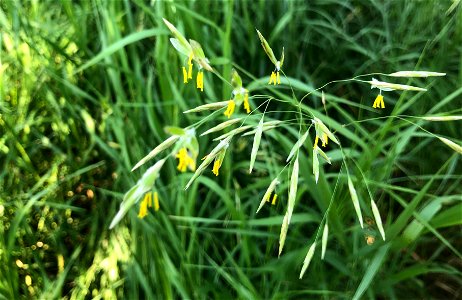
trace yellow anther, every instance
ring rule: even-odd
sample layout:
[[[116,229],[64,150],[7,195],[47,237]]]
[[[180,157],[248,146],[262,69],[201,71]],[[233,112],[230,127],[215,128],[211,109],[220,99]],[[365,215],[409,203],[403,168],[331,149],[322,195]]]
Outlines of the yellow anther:
[[[192,68],[193,66],[190,62],[188,65],[188,79],[192,79]]]
[[[188,75],[185,67],[181,68],[183,69],[183,75],[184,83],[187,83],[188,81]]]
[[[177,167],[177,169],[181,172],[185,172],[188,167],[192,170],[194,171],[195,169],[195,163],[194,159],[190,156],[186,148],[184,147],[185,148],[181,148],[176,155],[176,159],[177,157],[179,160]]]
[[[219,160],[215,160],[214,163],[212,171],[215,175],[216,176],[220,175],[219,174],[219,170],[221,166],[221,161]]]
[[[274,194],[272,201],[272,203],[270,204],[275,205],[276,204],[277,194]]]
[[[140,205],[140,207],[138,217],[140,218],[144,218],[147,214],[147,208],[148,204],[147,195],[150,194],[149,192],[148,194],[146,194]]]
[[[152,207],[152,193],[150,192],[148,193],[147,193],[145,197],[147,200],[147,205],[148,207]]]
[[[322,142],[322,147],[326,147],[326,146],[328,143],[328,137],[326,133],[323,133]]]
[[[199,71],[197,75],[196,82],[196,87],[202,91],[203,91],[204,86],[203,83],[203,72],[201,71]]]
[[[383,108],[381,109],[385,108],[383,97],[380,93],[376,98],[373,104],[373,108]]]
[[[160,207],[159,204],[158,193],[156,192],[154,192],[154,210],[157,211],[158,211]]]
[[[272,84],[274,81],[274,85],[276,85],[276,80],[277,80],[275,72],[273,71],[271,74],[269,84]]]
[[[229,119],[230,117],[234,112],[235,108],[235,104],[234,100],[230,100],[228,103],[228,105],[226,111],[225,110],[224,115],[228,117]]]
[[[249,113],[250,113],[249,97],[248,93],[247,92],[244,97],[244,108],[248,114]]]

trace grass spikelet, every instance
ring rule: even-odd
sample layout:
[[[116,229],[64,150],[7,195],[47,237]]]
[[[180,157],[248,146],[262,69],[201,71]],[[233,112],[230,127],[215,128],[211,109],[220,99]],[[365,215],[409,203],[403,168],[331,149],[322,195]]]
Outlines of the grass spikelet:
[[[255,136],[254,137],[253,146],[251,152],[251,157],[250,162],[249,173],[251,173],[253,168],[258,151],[258,150],[261,140],[263,128],[264,115],[263,115],[257,127]]]
[[[151,189],[155,182],[159,174],[159,172],[166,160],[166,158],[160,160],[148,169],[133,187],[125,194],[122,202],[120,206],[119,210],[116,215],[111,222],[109,229],[114,228],[121,220],[125,216],[128,211],[145,193]]]
[[[327,246],[328,236],[328,223],[327,220],[324,226],[322,238],[322,242],[321,247],[322,245],[321,252],[321,259],[324,260],[326,250]]]
[[[422,117],[422,119],[430,121],[451,121],[462,120],[462,116],[425,116],[427,117]]]
[[[450,140],[446,138],[442,137],[438,137],[439,141],[440,139],[441,141],[452,149],[460,154],[462,154],[462,146],[461,146]]]
[[[305,141],[308,136],[309,131],[307,130],[294,145],[291,150],[288,157],[287,156],[286,162],[289,162],[292,157],[294,156],[296,151],[303,145]]]
[[[262,199],[258,208],[256,212],[257,213],[258,213],[260,209],[264,206],[265,202],[267,202],[269,198],[275,189],[276,185],[277,185],[280,183],[278,179],[279,178],[275,178],[270,184]]]
[[[267,122],[264,122],[263,125],[262,132],[264,132],[275,128],[278,127],[279,124],[284,123],[281,121],[271,121]],[[256,130],[252,130],[243,134],[242,136],[254,135],[255,134],[257,130],[255,129]]]
[[[383,224],[381,218],[380,213],[374,200],[371,199],[371,204],[372,210],[374,217],[376,223],[380,233],[384,241],[385,241],[385,232],[383,226]]]
[[[310,247],[308,251],[304,261],[303,266],[300,273],[299,279],[301,279],[306,271],[313,257],[315,249],[316,243],[317,242],[313,242],[313,243]]]
[[[223,140],[208,154],[199,167],[198,167],[193,175],[186,185],[185,190],[187,190],[196,178],[200,176],[203,172],[210,164],[220,152],[222,150],[227,148],[232,137],[233,136],[230,136]]]
[[[330,139],[337,144],[340,145],[339,141],[336,138],[323,122],[319,119],[315,117],[314,117],[313,121],[315,125],[316,131],[318,136],[321,136],[319,131],[321,131],[323,133],[327,134],[328,138]]]
[[[213,139],[213,141],[217,141],[225,139],[231,136],[233,136],[237,134],[241,133],[253,127],[251,125],[247,125],[245,126],[244,126],[234,129],[229,132],[222,135],[218,137]]]
[[[241,121],[242,118],[234,118],[236,119],[232,119],[219,124],[216,126],[202,133],[200,136],[202,136],[215,132],[222,130],[240,121]]]
[[[287,211],[286,213],[283,220],[281,228],[279,243],[279,247],[278,256],[279,258],[281,254],[284,246],[284,245],[287,234],[289,222],[289,216]]]
[[[434,72],[424,71],[400,71],[389,74],[388,75],[388,76],[397,77],[427,77],[444,76],[447,74],[445,73]]]
[[[288,217],[288,222],[290,225],[290,222],[293,211],[295,204],[296,197],[298,185],[299,165],[298,156],[298,154],[294,162],[290,181],[289,193],[288,202],[288,211],[287,209]]]
[[[256,30],[258,35],[261,42],[261,44],[265,52],[268,56],[273,64],[277,65],[277,60],[272,49],[269,45],[265,38],[263,36],[259,31],[260,30]]]
[[[156,147],[147,155],[138,162],[131,170],[132,172],[138,168],[149,160],[153,158],[161,152],[168,148],[176,142],[176,141],[181,137],[177,135],[173,135],[160,144]]]
[[[349,174],[347,174],[348,176],[348,184],[349,190],[352,200],[355,210],[361,226],[362,229],[363,227],[363,220],[361,210],[357,193],[351,180]]]
[[[318,155],[317,149],[319,148],[315,146],[313,149],[313,173],[315,177],[315,181],[316,183],[318,182],[319,174],[319,164]]]
[[[420,91],[427,91],[427,89],[408,85],[397,84],[379,81],[373,78],[372,77],[372,81],[365,81],[370,84],[371,84],[371,89],[376,88],[377,88],[384,91],[401,90]]]
[[[215,110],[223,108],[227,106],[228,106],[229,100],[228,101],[224,101],[211,103],[205,104],[183,112],[184,113],[193,113],[198,112],[211,110]]]

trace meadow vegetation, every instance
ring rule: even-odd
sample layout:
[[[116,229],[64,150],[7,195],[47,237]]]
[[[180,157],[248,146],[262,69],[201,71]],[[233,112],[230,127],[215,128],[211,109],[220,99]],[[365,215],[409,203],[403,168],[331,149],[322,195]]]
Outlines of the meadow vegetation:
[[[373,0],[259,1],[144,1],[140,0],[24,1],[5,0],[0,2],[0,299],[170,299],[175,298],[258,299],[317,298],[456,299],[462,297],[462,168],[461,164],[462,126],[462,6],[459,1],[377,1]],[[155,184],[160,210],[149,209],[145,217],[140,218],[137,203],[109,230],[123,197],[162,156],[153,158],[132,172],[133,166],[167,138],[173,127],[185,128],[195,123],[198,146],[197,164],[218,144],[213,139],[239,125],[200,137],[200,133],[238,116],[257,131],[249,136],[234,136],[215,175],[211,165],[184,191],[194,172],[179,172],[175,156],[165,160]],[[324,150],[332,164],[320,160],[319,179],[313,175],[314,127],[297,152],[298,182],[291,224],[280,256],[280,233],[286,211],[294,162],[286,167],[286,157],[315,117],[321,119],[340,142],[341,148],[331,140]],[[173,34],[162,19],[168,20],[185,36],[199,42],[216,73],[204,71],[203,92],[195,84],[184,84],[182,69],[189,59],[179,54],[169,41]],[[238,72],[249,97],[251,115],[242,107],[231,116],[224,115],[226,107],[214,112],[182,113],[204,104],[230,100],[232,70]],[[363,82],[342,80],[375,73],[360,80],[378,80],[425,88],[426,92],[406,91],[384,92],[385,109],[372,108],[378,90]],[[284,47],[284,62],[280,85],[267,85],[275,67],[266,54],[256,29],[265,37],[278,59]],[[318,245],[303,278],[299,278],[305,256],[316,236],[321,237],[326,219],[330,225],[324,260]],[[445,77],[392,78],[380,74],[416,70],[443,72]],[[251,153],[264,111],[265,121],[282,121],[277,128],[262,132],[258,153]],[[277,200],[258,209],[267,188],[278,174]],[[351,197],[350,181],[354,185],[365,224],[361,227]],[[383,241],[369,199],[374,198],[387,237]]]

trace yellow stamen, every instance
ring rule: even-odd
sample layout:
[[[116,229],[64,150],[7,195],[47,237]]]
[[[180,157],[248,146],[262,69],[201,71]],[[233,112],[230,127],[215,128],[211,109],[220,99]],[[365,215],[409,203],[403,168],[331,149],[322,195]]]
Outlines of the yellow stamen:
[[[318,145],[317,146],[318,142],[319,139],[317,135],[315,139],[314,147],[315,147],[319,146]]]
[[[274,194],[272,201],[272,203],[270,204],[275,205],[276,204],[277,194]]]
[[[203,91],[204,86],[203,85],[203,72],[201,71],[199,71],[197,75],[196,82],[196,87],[202,91]]]
[[[219,160],[215,160],[214,163],[212,172],[216,175],[214,176],[218,176],[219,174],[219,170],[221,166],[221,161]]]
[[[326,146],[328,143],[328,137],[326,133],[323,133],[322,142],[322,147],[326,147]]]
[[[190,62],[188,65],[188,79],[192,79],[192,68],[193,66]]]
[[[270,77],[269,85],[270,83],[271,85],[274,81],[274,86],[276,83],[276,75],[274,71],[273,71]]]
[[[150,192],[148,193],[147,193],[145,197],[147,200],[147,205],[148,207],[152,207],[152,193]]]
[[[189,167],[190,170],[194,171],[195,169],[195,163],[194,159],[190,156],[186,148],[184,147],[179,150],[176,156],[179,160],[177,167],[177,169],[181,172],[185,172],[188,167]]]
[[[183,67],[183,75],[184,83],[187,83],[188,81],[188,75],[185,67]]]
[[[376,98],[373,104],[373,108],[385,108],[383,97],[380,93]]]
[[[225,110],[224,115],[228,117],[229,119],[230,117],[234,112],[235,108],[235,104],[234,100],[230,100],[228,103],[228,105],[226,111]]]
[[[249,97],[249,96],[247,92],[244,97],[244,108],[248,114],[249,113],[250,113]]]
[[[278,70],[277,75],[277,84],[281,84],[280,78],[280,74]],[[275,83],[276,85],[276,82]]]
[[[159,205],[158,193],[156,192],[154,192],[154,210],[157,211],[158,211],[160,206]]]
[[[149,193],[147,194],[146,194],[140,205],[140,207],[138,217],[140,218],[144,218],[147,214],[147,207],[148,203],[147,198]]]

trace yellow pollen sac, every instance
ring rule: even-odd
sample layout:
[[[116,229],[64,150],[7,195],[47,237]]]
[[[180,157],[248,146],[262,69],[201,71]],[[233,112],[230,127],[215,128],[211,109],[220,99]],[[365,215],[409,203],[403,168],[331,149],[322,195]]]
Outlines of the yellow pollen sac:
[[[196,82],[196,87],[202,91],[203,91],[204,87],[203,82],[203,71],[199,71],[197,75]]]
[[[214,163],[212,171],[215,175],[216,176],[220,175],[219,174],[219,170],[221,166],[221,161],[219,160],[215,160]]]
[[[147,214],[147,208],[148,204],[147,195],[150,194],[149,192],[148,194],[146,194],[140,205],[140,207],[138,217],[140,218],[144,218]]]
[[[383,108],[381,109],[385,108],[383,97],[380,93],[376,98],[373,104],[373,108]]]
[[[183,69],[183,75],[184,83],[187,83],[188,81],[188,75],[185,67],[181,68]]]
[[[188,79],[192,79],[192,68],[193,66],[190,62],[188,65]]]
[[[230,100],[228,103],[228,105],[226,111],[225,110],[224,115],[228,117],[229,119],[230,117],[234,112],[235,108],[235,104],[234,100]]]
[[[328,143],[328,137],[326,133],[323,133],[322,142],[322,147],[326,147],[326,146]]]
[[[270,77],[270,78],[269,84],[271,85],[274,81],[274,85],[276,85],[276,80],[277,80],[275,72],[273,71]]]
[[[156,192],[154,192],[154,210],[157,211],[158,211],[160,207],[159,204],[158,193]]]
[[[146,194],[145,197],[147,202],[147,206],[150,207],[152,207],[152,193],[150,192]]]
[[[281,72],[277,71],[277,77],[276,75],[277,79],[277,84],[281,84],[280,77],[280,73]],[[276,85],[276,82],[275,83]]]
[[[274,194],[272,201],[272,203],[270,204],[275,205],[276,204],[277,194]]]
[[[177,167],[177,169],[181,172],[186,172],[186,171],[188,167],[192,170],[195,170],[195,162],[193,158],[189,156],[189,154],[186,148],[181,148],[178,152],[176,156],[179,160]]]
[[[251,113],[250,112],[249,97],[247,92],[244,97],[244,109],[245,109],[247,113]]]
[[[314,148],[318,146],[318,140],[319,140],[318,136],[316,136],[314,146]]]

